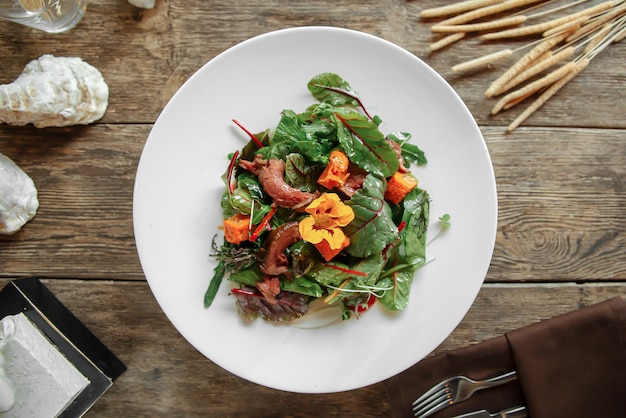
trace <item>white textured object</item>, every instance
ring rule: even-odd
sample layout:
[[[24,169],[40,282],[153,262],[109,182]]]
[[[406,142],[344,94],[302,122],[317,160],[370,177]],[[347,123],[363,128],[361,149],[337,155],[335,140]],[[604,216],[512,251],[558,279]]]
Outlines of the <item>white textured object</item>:
[[[18,166],[8,157],[0,153],[0,234],[13,234],[34,217],[39,205],[36,186],[31,178]]]
[[[0,350],[0,413],[5,412],[11,409],[15,403],[16,396],[15,395],[15,389],[11,381],[6,374],[4,367],[4,356]]]
[[[155,0],[128,0],[129,3],[137,7],[148,9],[149,9],[153,8],[155,4]]]
[[[57,57],[47,54],[27,64],[22,73],[13,83],[0,85],[0,122],[20,126],[31,123],[38,128],[49,127],[57,127],[92,123],[103,116],[108,106],[109,89],[100,72],[95,68],[77,57]]]
[[[11,381],[15,390],[15,402],[9,411],[0,416],[10,418],[32,417],[43,418],[52,418],[58,416],[91,382],[79,371],[58,350],[24,314],[24,313],[4,317],[0,321],[0,350],[5,358],[4,370]]]

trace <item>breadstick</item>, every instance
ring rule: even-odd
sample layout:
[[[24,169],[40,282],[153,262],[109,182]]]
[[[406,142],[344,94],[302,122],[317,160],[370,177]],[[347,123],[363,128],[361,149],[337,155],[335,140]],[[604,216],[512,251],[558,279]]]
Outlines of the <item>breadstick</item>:
[[[541,33],[558,26],[576,19],[582,16],[590,16],[607,10],[611,8],[615,5],[615,1],[608,1],[572,14],[545,22],[514,29],[505,30],[481,35],[480,39],[487,40],[492,40],[509,38],[526,36],[534,34]]]
[[[465,36],[465,32],[458,32],[449,35],[429,45],[430,51],[436,51],[445,47],[461,39]]]
[[[489,6],[484,7],[461,14],[440,22],[440,25],[452,25],[470,22],[476,19],[495,14],[511,9],[521,7],[530,4],[546,0],[507,0],[507,1]]]
[[[544,104],[566,84],[585,68],[589,63],[589,59],[584,59],[577,63],[573,70],[572,70],[566,75],[541,94],[537,99],[508,126],[507,130],[510,132],[514,130],[530,116]]]
[[[452,67],[453,72],[457,73],[466,71],[484,65],[492,63],[498,60],[503,59],[512,55],[513,51],[510,49],[506,49],[500,51],[479,57],[475,59],[458,64]]]
[[[518,15],[507,18],[499,19],[491,21],[472,24],[448,25],[435,25],[431,27],[431,32],[441,32],[445,33],[454,32],[477,32],[498,29],[503,27],[519,25],[526,21],[527,17],[523,15]]]
[[[501,110],[510,108],[511,106],[506,107],[508,103],[518,99],[523,99],[532,95],[542,89],[554,83],[570,72],[574,68],[576,64],[573,60],[558,69],[535,81],[505,96],[495,104],[491,112],[494,116],[496,114]]]
[[[565,33],[547,39],[541,42],[518,60],[518,61],[503,74],[491,84],[485,93],[485,97],[492,97],[497,90],[526,68],[528,64],[556,45],[569,35],[569,33]]]
[[[420,14],[420,18],[435,18],[455,14],[462,13],[467,11],[494,4],[503,2],[505,0],[467,0],[465,1],[435,8],[424,9]]]
[[[494,95],[499,95],[511,89],[547,69],[560,62],[573,56],[575,49],[572,45],[566,48],[553,55],[549,50],[547,54],[550,56],[534,64],[529,68],[520,73],[495,92]]]

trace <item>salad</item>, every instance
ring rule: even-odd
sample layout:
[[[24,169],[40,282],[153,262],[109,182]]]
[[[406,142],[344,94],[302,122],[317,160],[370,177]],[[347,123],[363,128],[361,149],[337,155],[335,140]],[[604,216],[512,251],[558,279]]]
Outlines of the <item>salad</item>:
[[[240,315],[248,320],[289,321],[305,315],[313,301],[339,307],[343,319],[361,315],[375,303],[391,310],[402,310],[407,306],[414,273],[426,262],[426,236],[429,219],[429,194],[418,186],[418,181],[410,169],[411,165],[424,165],[428,162],[423,151],[409,141],[411,134],[404,132],[383,134],[379,128],[382,121],[379,117],[370,115],[357,93],[338,74],[324,73],[312,78],[306,86],[317,101],[300,113],[284,109],[277,127],[253,134],[238,122],[234,121],[251,139],[245,146],[229,155],[230,162],[222,178],[226,186],[222,198],[224,240],[220,245],[213,239],[213,257],[217,260],[214,275],[205,294],[204,305],[209,308],[224,278],[235,284],[231,291]]]

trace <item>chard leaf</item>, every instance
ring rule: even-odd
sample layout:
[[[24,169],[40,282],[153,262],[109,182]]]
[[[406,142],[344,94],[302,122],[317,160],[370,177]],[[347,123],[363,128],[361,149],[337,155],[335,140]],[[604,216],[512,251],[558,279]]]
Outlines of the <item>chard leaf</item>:
[[[343,229],[350,240],[350,245],[344,250],[350,255],[363,258],[376,253],[380,253],[390,243],[396,239],[398,232],[397,228],[392,219],[392,213],[390,207],[384,199],[385,181],[370,174],[366,178],[362,188],[358,190],[346,204],[353,209],[355,216],[354,220]]]
[[[314,77],[308,82],[307,86],[312,95],[321,102],[332,104],[333,106],[350,105],[359,105],[358,93],[353,90],[349,84],[338,75],[333,73],[323,73]]]
[[[386,254],[389,259],[386,270],[377,286],[384,287],[392,287],[378,300],[386,307],[393,310],[403,310],[409,302],[409,294],[415,272],[425,264],[426,258],[426,235],[429,217],[429,195],[423,190],[416,188],[408,194],[403,203],[405,208],[403,220],[406,224],[400,235],[400,239],[394,242],[394,245],[388,248]]]
[[[282,292],[278,295],[276,304],[271,304],[259,293],[254,289],[244,289],[244,292],[232,292],[236,297],[236,305],[240,314],[244,319],[253,320],[258,317],[270,321],[276,321],[280,322],[293,320],[298,318],[305,314],[308,310],[308,298],[301,294],[289,292]]]
[[[321,286],[317,283],[313,281],[303,277],[296,277],[293,281],[283,280],[280,282],[281,290],[293,292],[298,293],[317,298],[322,297],[323,293]]]
[[[345,271],[343,271],[348,269],[347,265],[339,263],[318,263],[311,268],[307,273],[306,276],[318,282],[323,285],[340,286],[344,281],[353,276]]]
[[[251,139],[242,149],[239,158],[251,161],[253,160],[255,155],[259,150],[264,148],[259,148],[257,144]],[[268,128],[267,130],[254,134],[255,136],[262,144],[267,145],[269,144],[269,135],[270,131]],[[238,171],[243,169],[237,168],[236,170]]]
[[[350,161],[359,167],[379,177],[390,177],[399,169],[399,162],[396,153],[385,139],[384,135],[372,121],[363,115],[356,113],[343,114],[335,113],[335,117],[339,120],[338,127],[338,139]]]
[[[318,176],[318,170],[307,163],[303,155],[294,153],[290,153],[286,158],[285,177],[288,184],[295,188],[312,193],[317,189],[316,180]]]
[[[385,263],[382,253],[376,253],[358,260],[356,264],[350,265],[337,262],[317,263],[306,275],[323,285],[340,286],[345,280],[350,279],[353,284],[358,287],[359,284],[369,286],[375,283],[379,276]]]
[[[386,277],[380,280],[376,285],[383,288],[392,287],[392,290],[387,290],[378,300],[382,305],[391,310],[403,310],[408,305],[410,289],[413,277],[413,272],[401,270],[394,273],[393,277]]]
[[[245,214],[250,214],[250,212],[253,200],[248,190],[240,187],[236,187],[233,191],[230,196],[230,205],[239,212]]]
[[[401,145],[401,152],[404,159],[409,165],[414,163],[420,166],[427,164],[427,159],[424,152],[416,145],[408,142],[411,137],[411,133],[399,132],[397,133],[393,133],[388,135],[388,139],[395,141]]]

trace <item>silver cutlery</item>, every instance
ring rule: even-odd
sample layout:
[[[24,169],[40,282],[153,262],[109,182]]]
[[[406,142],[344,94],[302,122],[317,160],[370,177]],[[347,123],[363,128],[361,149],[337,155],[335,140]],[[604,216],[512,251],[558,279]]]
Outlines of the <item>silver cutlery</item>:
[[[437,384],[413,402],[412,409],[415,417],[424,418],[450,405],[460,402],[469,398],[475,391],[501,385],[517,379],[516,371],[512,371],[501,375],[484,380],[477,381],[464,376],[458,376],[447,379]]]
[[[481,410],[459,415],[452,418],[527,418],[527,412],[526,407],[522,405],[503,410],[499,412],[494,413],[490,413],[486,410]]]

